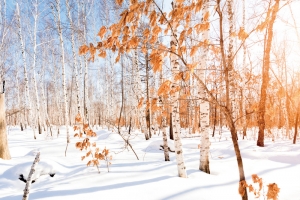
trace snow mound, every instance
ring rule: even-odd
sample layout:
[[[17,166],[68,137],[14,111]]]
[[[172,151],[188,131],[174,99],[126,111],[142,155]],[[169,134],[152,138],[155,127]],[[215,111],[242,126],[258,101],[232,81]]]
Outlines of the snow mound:
[[[148,148],[143,149],[144,152],[157,153],[162,153],[162,149],[161,151],[162,147],[160,146],[163,146],[163,141],[161,140],[156,140],[158,141],[154,141],[150,143],[147,147]],[[170,140],[168,142],[168,147],[169,147],[171,151],[175,151],[174,145],[174,141]]]
[[[32,165],[32,162],[27,162],[25,163],[19,164],[5,171],[2,175],[5,178],[9,180],[18,180],[19,177],[22,173],[24,177],[26,180],[27,178],[29,173]],[[41,163],[40,161],[36,167],[35,172],[32,177],[32,180],[35,180],[39,178],[40,176],[50,174],[54,174],[57,172],[52,164],[49,162],[42,161]]]

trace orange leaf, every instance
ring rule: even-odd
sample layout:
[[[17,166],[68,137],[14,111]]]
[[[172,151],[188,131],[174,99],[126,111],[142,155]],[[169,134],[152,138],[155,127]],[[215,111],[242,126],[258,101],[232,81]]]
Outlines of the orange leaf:
[[[75,118],[75,122],[79,123],[82,122],[82,119],[79,113],[78,113]]]
[[[82,148],[82,143],[81,142],[77,142],[75,146],[77,146],[75,147],[79,149]]]
[[[91,159],[89,162],[88,160],[87,166],[90,166],[92,163]]]
[[[195,55],[199,47],[197,46],[193,46],[190,53],[191,56]]]
[[[158,96],[165,95],[163,94],[169,93],[171,84],[172,82],[168,80],[167,80],[163,83],[162,83],[158,90]]]
[[[122,6],[123,1],[124,0],[116,0],[116,4],[120,6],[121,4]]]
[[[139,99],[139,102],[137,108],[138,106],[138,109],[142,107],[143,102],[144,98],[142,97],[143,98]]]
[[[152,51],[149,57],[150,59],[150,63],[153,67],[153,72],[155,73],[162,70],[163,61],[162,57],[160,53],[157,52],[159,51]]]
[[[118,63],[120,59],[120,55],[119,53],[115,60],[115,63]]]
[[[79,50],[79,55],[85,55],[87,52],[88,54],[89,48],[87,45],[84,45],[80,47]]]
[[[209,12],[206,12],[204,15],[203,21],[208,21],[209,17]]]
[[[143,33],[146,38],[148,38],[150,34],[150,30],[147,28],[146,28]]]
[[[245,40],[249,35],[246,33],[243,27],[241,27],[238,34],[238,38],[241,40]]]

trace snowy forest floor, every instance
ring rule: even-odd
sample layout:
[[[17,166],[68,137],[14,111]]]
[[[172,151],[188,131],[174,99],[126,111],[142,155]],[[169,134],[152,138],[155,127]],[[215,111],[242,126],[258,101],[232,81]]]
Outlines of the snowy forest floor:
[[[178,178],[177,173],[177,167],[174,153],[170,152],[170,162],[164,162],[164,155],[159,146],[162,142],[162,136],[154,135],[150,140],[146,141],[141,133],[131,133],[136,136],[130,141],[140,160],[137,160],[132,151],[127,149],[123,151],[124,143],[121,137],[116,133],[112,133],[104,129],[96,129],[97,136],[90,140],[95,141],[102,151],[105,147],[110,149],[113,160],[108,173],[104,161],[100,167],[101,174],[98,173],[96,167],[86,167],[87,160],[81,161],[81,156],[85,155],[86,150],[82,152],[75,148],[75,143],[81,140],[72,136],[68,149],[66,158],[64,154],[66,143],[66,134],[62,129],[59,136],[50,137],[45,134],[37,135],[37,139],[33,140],[33,134],[31,130],[21,132],[19,127],[9,127],[8,138],[9,147],[12,159],[7,161],[0,159],[0,199],[14,200],[22,198],[25,183],[18,179],[20,174],[27,176],[35,156],[35,152],[40,151],[41,155],[35,176],[37,180],[31,187],[29,199],[108,199],[119,200],[123,199],[138,200],[175,199],[196,200],[230,200],[241,199],[238,193],[239,173],[229,131],[224,129],[221,137],[217,133],[215,138],[211,138],[210,175],[199,171],[199,149],[200,137],[186,137],[182,138],[184,157],[188,175],[188,179]],[[243,159],[247,183],[252,183],[251,175],[256,174],[263,179],[264,184],[263,193],[267,192],[267,184],[276,182],[280,189],[279,200],[300,200],[300,180],[300,144],[293,145],[291,140],[278,139],[273,143],[270,138],[266,139],[264,148],[259,147],[249,131],[248,140],[238,139]],[[263,195],[257,198],[251,193],[248,199],[267,199]],[[55,177],[50,177],[48,173],[55,173]],[[172,150],[173,141],[168,140]]]

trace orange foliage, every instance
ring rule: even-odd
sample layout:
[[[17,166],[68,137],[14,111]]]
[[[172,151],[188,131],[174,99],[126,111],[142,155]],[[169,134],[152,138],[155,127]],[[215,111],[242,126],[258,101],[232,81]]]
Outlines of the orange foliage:
[[[88,54],[89,48],[87,45],[84,45],[80,47],[79,50],[79,55],[85,55],[87,52]]]
[[[162,83],[158,90],[158,96],[165,95],[165,94],[170,92],[171,88],[170,89],[171,85],[172,82],[168,80],[167,80],[163,83]]]

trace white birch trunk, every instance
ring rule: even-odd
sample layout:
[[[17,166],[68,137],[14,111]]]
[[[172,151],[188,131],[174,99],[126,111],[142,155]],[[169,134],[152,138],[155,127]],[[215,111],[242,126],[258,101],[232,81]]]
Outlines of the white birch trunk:
[[[37,115],[38,126],[40,127],[41,126],[40,107],[40,102],[38,92],[36,77],[36,68],[37,50],[37,32],[38,14],[38,1],[36,0],[34,4],[34,15],[33,13],[34,23],[33,40],[33,60],[32,67],[33,77],[33,81],[35,92],[36,107]]]
[[[71,36],[71,44],[72,48],[73,64],[75,75],[76,92],[77,108],[77,113],[81,114],[80,113],[80,89],[78,79],[78,66],[76,54],[75,45],[74,27],[72,19],[71,11],[70,9],[69,0],[66,0],[66,5],[68,14],[69,24],[70,22]]]
[[[84,118],[87,124],[89,124],[89,111],[88,107],[89,103],[88,88],[88,64],[86,55],[82,56],[84,57],[84,114],[85,114]],[[87,16],[85,10],[85,5],[83,0],[81,5],[83,17],[83,34],[82,41],[83,43],[86,42],[87,36],[86,32],[86,28],[87,24],[86,19]]]
[[[170,161],[169,155],[168,144],[167,133],[168,129],[167,122],[167,117],[162,115],[162,129],[163,143],[164,151],[165,161]],[[166,103],[164,98],[161,95],[159,98],[159,102],[161,105],[162,110],[166,110],[164,108],[164,104]],[[162,83],[163,75],[162,77],[163,72],[160,73],[159,85],[163,84]]]
[[[25,108],[26,110],[28,106],[28,110],[29,120],[32,120],[32,111],[30,98],[29,91],[29,85],[27,69],[26,54],[25,50],[25,46],[22,33],[21,22],[20,12],[18,2],[16,6],[17,11],[16,14],[17,14],[18,26],[19,31],[18,32],[21,47],[23,63],[24,71],[25,90],[25,94],[26,98],[24,101]],[[27,122],[32,126],[34,134],[34,139],[36,139],[35,131],[34,128],[33,124],[30,123],[32,122]]]
[[[22,129],[23,125],[22,116],[23,108],[21,106],[20,91],[19,76],[18,77],[19,72],[17,69],[16,78],[16,82],[18,93],[17,92],[18,103],[18,107],[20,111],[19,113],[19,117],[21,129]]]
[[[65,66],[64,47],[64,42],[62,32],[61,24],[60,9],[60,0],[56,0],[56,8],[57,14],[56,18],[57,28],[60,40],[61,51],[61,55],[62,73],[62,77],[63,81],[62,85],[63,89],[64,105],[64,111],[65,119],[65,124],[67,132],[67,144],[66,149],[67,150],[68,145],[70,142],[69,128],[69,124],[68,105],[67,90],[66,83]],[[65,157],[66,155],[66,151],[65,152]]]
[[[210,173],[209,160],[210,141],[209,140],[209,102],[202,99],[206,97],[206,93],[204,88],[200,87],[199,86],[200,108],[200,120],[201,134],[200,155],[200,162],[199,169],[209,174]],[[206,63],[208,51],[208,46],[204,46],[202,49],[202,54],[199,68],[198,73],[198,75],[201,80],[201,81],[205,83],[205,77]],[[204,16],[208,11],[209,13],[209,1],[207,0],[204,4],[203,6],[202,17],[204,20]],[[203,32],[202,36],[202,40],[204,41],[209,39],[209,29]],[[203,23],[207,23],[207,21],[203,21]]]
[[[134,86],[134,91],[136,94],[137,100],[139,101],[143,98],[141,84],[141,79],[139,71],[138,60],[138,55],[136,50],[134,51],[133,60],[133,69],[135,74],[134,76],[135,82],[133,88]],[[148,140],[149,138],[149,136],[147,132],[147,126],[145,116],[146,112],[145,107],[145,103],[143,103],[147,100],[144,98],[142,106],[138,111],[138,114],[139,122],[141,125],[141,132],[145,134],[145,139]]]
[[[179,106],[179,91],[175,92],[171,95],[172,124],[173,132],[175,147],[175,151],[177,163],[178,173],[179,177],[186,178],[187,178],[186,168],[185,165],[184,160],[180,133],[181,133],[180,127]],[[171,54],[171,58],[172,78],[173,76],[172,85],[172,89],[176,89],[179,85],[179,81],[177,79],[176,82],[174,78],[179,72],[179,64],[177,58],[174,54]],[[171,49],[173,49],[172,47],[176,45],[176,42],[174,36],[172,36],[171,47]]]
[[[109,100],[109,86],[108,81],[109,77],[108,74],[107,59],[105,59],[105,80],[106,94],[105,92],[106,96],[106,100],[105,107],[106,115],[105,117],[106,121],[106,125],[109,131],[110,127],[110,117],[109,119],[110,115]]]
[[[40,154],[40,152],[38,152],[33,163],[27,179],[26,185],[24,191],[23,197],[22,200],[27,200],[29,199],[29,195],[32,179],[32,175],[34,174],[36,165],[37,165],[40,159],[39,160]]]
[[[53,135],[52,130],[52,126],[50,122],[49,115],[47,107],[47,102],[44,89],[45,88],[44,83],[44,75],[45,71],[44,73],[45,67],[44,69],[44,64],[43,62],[43,67],[40,83],[42,96],[42,100],[44,107],[43,105],[44,109],[44,112],[45,118],[44,122],[46,122],[46,125],[49,126],[51,134],[52,137]]]

